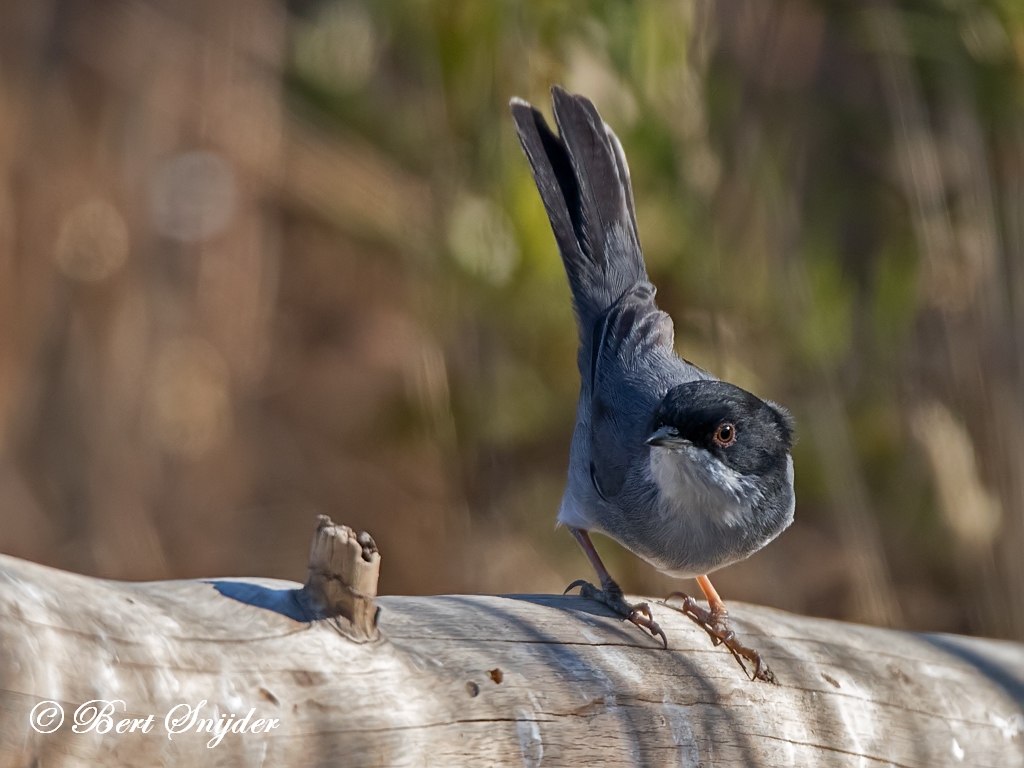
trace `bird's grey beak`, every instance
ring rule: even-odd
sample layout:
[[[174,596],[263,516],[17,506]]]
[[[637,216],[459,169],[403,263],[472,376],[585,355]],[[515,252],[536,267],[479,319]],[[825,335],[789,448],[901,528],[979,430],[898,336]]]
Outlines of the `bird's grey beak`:
[[[681,438],[676,428],[669,426],[661,426],[645,440],[648,446],[672,448],[681,448],[690,442]]]

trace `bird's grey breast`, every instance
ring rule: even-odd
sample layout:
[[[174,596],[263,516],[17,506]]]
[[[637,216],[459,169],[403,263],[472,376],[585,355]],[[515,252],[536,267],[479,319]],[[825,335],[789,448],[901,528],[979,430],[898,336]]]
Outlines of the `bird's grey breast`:
[[[647,524],[649,548],[644,557],[662,571],[682,577],[704,574],[746,558],[778,536],[792,522],[795,503],[792,459],[788,455],[784,477],[779,477],[779,488],[768,488],[756,478],[735,472],[698,449],[687,449],[687,454],[656,448],[651,450],[648,479],[657,492],[650,509],[651,517]]]

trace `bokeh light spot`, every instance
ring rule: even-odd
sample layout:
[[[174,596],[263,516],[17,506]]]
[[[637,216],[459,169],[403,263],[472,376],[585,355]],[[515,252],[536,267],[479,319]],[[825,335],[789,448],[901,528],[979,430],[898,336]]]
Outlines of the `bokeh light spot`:
[[[457,263],[471,273],[496,286],[504,285],[509,281],[520,260],[519,250],[504,213],[493,203],[481,197],[465,196],[456,202],[448,227],[448,244]]]
[[[107,278],[121,267],[127,258],[129,247],[128,231],[123,218],[117,209],[109,202],[99,199],[93,199],[72,209],[61,222],[55,250],[55,261],[59,270],[68,277],[87,282],[95,282]]]
[[[365,8],[355,2],[325,7],[315,21],[297,24],[294,35],[294,65],[301,74],[330,89],[342,91],[354,90],[365,83],[374,72],[377,60],[378,42],[373,22]]]
[[[196,242],[208,239],[222,231],[230,221],[235,208],[235,178],[231,167],[218,153],[207,151],[191,151],[176,155],[164,163],[153,177],[151,188],[151,205],[154,226],[161,235],[183,242]]]
[[[231,417],[228,367],[219,352],[208,342],[199,338],[179,338],[166,343],[157,355],[150,387],[149,429],[152,435],[167,452],[185,458],[197,459],[224,442],[231,429]]]

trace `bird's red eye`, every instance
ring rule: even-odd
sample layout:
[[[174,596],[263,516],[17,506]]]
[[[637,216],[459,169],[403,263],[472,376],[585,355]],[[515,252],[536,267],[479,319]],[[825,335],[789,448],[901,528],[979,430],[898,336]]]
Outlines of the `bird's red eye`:
[[[736,428],[732,423],[726,422],[718,426],[713,437],[714,442],[720,447],[728,447],[734,443],[736,438]]]

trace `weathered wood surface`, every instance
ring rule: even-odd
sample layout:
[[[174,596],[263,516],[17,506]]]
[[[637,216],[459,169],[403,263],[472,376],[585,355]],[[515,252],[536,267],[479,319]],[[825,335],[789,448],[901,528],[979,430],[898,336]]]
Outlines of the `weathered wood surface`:
[[[800,617],[755,606],[733,605],[735,626],[766,655],[781,684],[749,683],[731,657],[685,618],[654,602],[655,615],[669,636],[670,650],[579,597],[519,596],[382,597],[378,638],[358,643],[340,630],[336,619],[309,620],[294,583],[260,579],[134,583],[102,581],[0,556],[0,766],[484,766],[639,765],[670,766],[1024,766],[1024,651],[1019,645],[939,635],[916,635]],[[203,716],[231,713],[281,720],[269,734],[228,733],[216,748],[207,747],[211,734],[182,733],[168,739],[162,718],[174,706],[207,700]],[[156,716],[151,733],[74,733],[72,727],[75,707],[92,699],[123,699],[114,718]],[[67,713],[63,726],[48,735],[30,729],[30,712],[42,700],[58,701]]]

